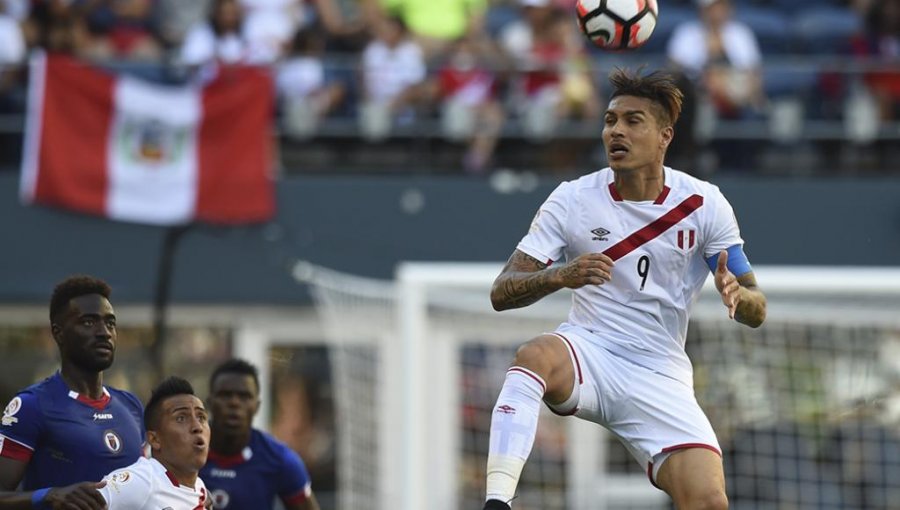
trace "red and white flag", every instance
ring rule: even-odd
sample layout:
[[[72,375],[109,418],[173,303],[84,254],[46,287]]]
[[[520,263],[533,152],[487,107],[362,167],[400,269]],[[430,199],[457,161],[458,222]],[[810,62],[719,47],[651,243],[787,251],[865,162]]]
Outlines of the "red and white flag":
[[[116,220],[161,225],[174,225],[197,221],[224,224],[262,222],[274,215],[274,186],[272,178],[272,136],[273,88],[267,71],[255,68],[229,68],[205,85],[167,86],[150,83],[131,77],[113,75],[61,55],[37,56],[32,60],[28,112],[20,190],[23,201],[105,216]]]

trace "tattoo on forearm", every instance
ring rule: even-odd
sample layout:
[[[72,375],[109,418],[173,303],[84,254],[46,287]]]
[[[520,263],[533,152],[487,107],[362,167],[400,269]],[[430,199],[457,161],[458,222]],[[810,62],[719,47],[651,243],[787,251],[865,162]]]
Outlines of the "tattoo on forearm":
[[[553,291],[547,284],[550,275],[542,272],[521,277],[512,276],[503,282],[502,287],[505,301],[511,306],[516,308],[526,306],[532,304]]]
[[[504,308],[520,308],[531,304],[556,290],[550,283],[552,275],[546,271],[548,265],[532,257],[520,252],[515,252],[511,257],[496,283],[492,296],[493,302],[502,304]]]

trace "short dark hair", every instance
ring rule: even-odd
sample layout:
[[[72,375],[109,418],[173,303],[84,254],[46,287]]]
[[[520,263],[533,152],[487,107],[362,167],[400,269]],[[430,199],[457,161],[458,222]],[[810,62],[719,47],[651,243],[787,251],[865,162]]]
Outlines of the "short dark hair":
[[[260,390],[258,370],[254,365],[242,359],[234,358],[224,362],[215,368],[209,379],[209,391],[213,392],[213,385],[217,377],[226,373],[233,373],[252,377],[258,391]]]
[[[395,9],[388,12],[388,15],[383,18],[384,21],[397,26],[400,30],[402,34],[406,34],[409,32],[409,28],[405,18],[403,16],[399,9]]]
[[[110,286],[104,280],[87,275],[73,275],[60,282],[55,287],[50,302],[50,308],[49,315],[51,322],[54,322],[67,307],[70,301],[75,298],[86,295],[98,294],[109,300],[112,291]]]
[[[170,376],[158,384],[152,392],[151,396],[144,409],[144,424],[145,430],[156,430],[159,424],[160,416],[160,408],[163,401],[170,397],[181,395],[196,395],[190,382],[183,378],[176,376]]]
[[[610,99],[624,95],[640,97],[648,99],[658,106],[658,118],[664,126],[672,126],[676,123],[681,112],[684,95],[677,85],[674,76],[666,72],[660,71],[655,71],[642,76],[640,70],[632,71],[617,67],[610,75],[609,80],[613,88]]]

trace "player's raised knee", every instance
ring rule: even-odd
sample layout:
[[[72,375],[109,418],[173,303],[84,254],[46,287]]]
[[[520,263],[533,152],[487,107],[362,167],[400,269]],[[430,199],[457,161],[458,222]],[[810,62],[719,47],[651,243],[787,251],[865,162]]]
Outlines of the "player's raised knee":
[[[548,382],[561,372],[565,371],[566,364],[569,363],[569,356],[565,346],[557,337],[549,335],[542,335],[531,340],[520,346],[517,351],[512,365],[526,368],[538,374]]]
[[[693,497],[689,504],[684,506],[685,510],[727,510],[729,506],[728,500],[724,491],[717,489],[706,491]]]

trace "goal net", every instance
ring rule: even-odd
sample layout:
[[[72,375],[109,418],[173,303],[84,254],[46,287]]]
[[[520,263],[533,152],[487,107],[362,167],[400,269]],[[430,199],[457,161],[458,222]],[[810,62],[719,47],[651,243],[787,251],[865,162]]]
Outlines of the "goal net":
[[[686,346],[695,368],[695,390],[718,435],[723,451],[731,508],[854,509],[887,508],[900,497],[900,269],[760,267],[755,272],[769,299],[767,323],[756,331],[729,321],[710,280],[694,308]],[[486,454],[492,408],[517,345],[541,332],[550,331],[566,317],[570,295],[561,291],[525,309],[494,313],[489,302],[489,288],[502,265],[465,263],[401,263],[393,281],[370,280],[299,262],[293,276],[309,285],[332,349],[339,456],[339,509],[477,509],[483,504]],[[668,498],[648,483],[645,466],[639,466],[616,440],[598,426],[578,419],[557,417],[544,410],[532,454],[522,476],[514,506],[518,509],[669,509]]]

